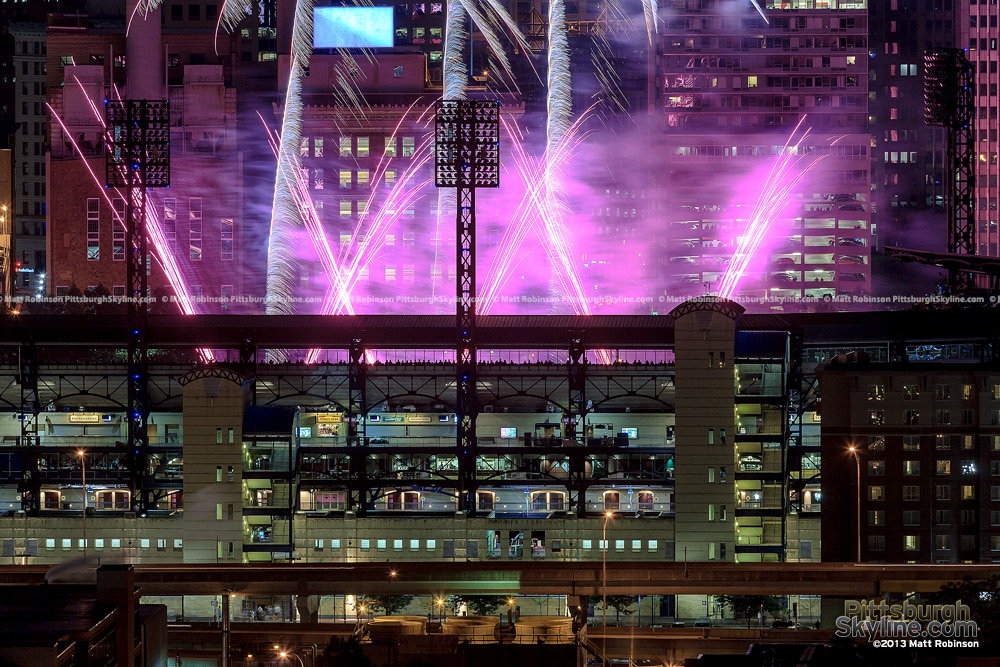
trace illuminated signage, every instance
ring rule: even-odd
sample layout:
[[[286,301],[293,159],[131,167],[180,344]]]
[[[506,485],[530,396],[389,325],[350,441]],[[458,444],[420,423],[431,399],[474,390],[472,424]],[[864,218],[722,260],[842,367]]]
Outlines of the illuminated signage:
[[[101,415],[97,414],[83,413],[78,414],[69,414],[69,423],[97,423],[101,422]]]
[[[382,47],[389,48],[394,47],[393,6],[386,7],[319,7],[314,9],[314,23],[313,44],[314,48],[375,48]]]
[[[343,418],[341,413],[327,413],[325,414],[317,414],[317,423],[341,423]]]

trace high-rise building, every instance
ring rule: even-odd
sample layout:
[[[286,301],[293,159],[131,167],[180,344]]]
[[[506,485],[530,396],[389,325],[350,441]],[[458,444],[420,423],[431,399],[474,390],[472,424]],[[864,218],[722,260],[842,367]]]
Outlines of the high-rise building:
[[[13,224],[13,252],[17,275],[14,287],[14,293],[33,296],[41,295],[46,286],[46,165],[47,133],[46,28],[44,23],[19,23],[11,25],[11,33],[14,38],[14,67],[17,77],[14,101],[14,116],[16,128],[14,146],[16,162],[14,177],[15,194]]]
[[[944,252],[947,248],[947,207],[951,204],[946,171],[946,132],[944,128],[927,125],[924,118],[924,53],[925,49],[962,47],[963,26],[967,23],[968,7],[966,2],[922,2],[918,0],[890,0],[870,4],[871,51],[869,60],[870,88],[869,118],[872,135],[872,225],[874,246],[899,246]],[[876,291],[898,292],[902,282],[893,276],[901,270],[897,262],[887,262],[878,254],[875,275]],[[916,265],[907,265],[907,280],[911,285],[918,274],[924,277],[923,285],[929,292],[940,269],[919,270]]]
[[[823,514],[824,560],[847,562],[994,562],[1000,559],[1000,425],[1000,375],[978,365],[957,363],[909,364],[873,363],[864,354],[834,358],[818,372],[823,400],[822,454],[825,479],[840,481],[824,484],[824,505],[844,509]]]
[[[659,257],[667,294],[697,293],[720,283],[740,238],[746,236],[751,213],[770,178],[770,168],[791,136],[810,133],[791,153],[806,161],[820,159],[798,186],[781,194],[788,203],[779,207],[787,220],[775,220],[767,241],[758,251],[760,262],[740,288],[745,297],[826,297],[870,290],[870,137],[867,126],[868,72],[868,20],[866,0],[772,0],[762,4],[770,23],[766,23],[750,3],[725,0],[674,0],[661,6],[662,30],[659,66],[663,87],[658,114],[662,140],[658,202],[662,217]]]
[[[104,188],[106,163],[105,101],[121,96],[127,99],[168,99],[170,104],[171,187],[150,189],[149,225],[160,233],[150,235],[149,289],[158,302],[183,292],[194,299],[196,312],[232,311],[229,298],[245,295],[243,257],[247,227],[242,205],[242,161],[237,146],[236,92],[231,82],[243,63],[232,56],[240,39],[239,34],[216,36],[210,27],[168,35],[161,30],[159,9],[143,20],[136,17],[126,38],[124,14],[91,17],[75,16],[48,26],[48,80],[52,110],[49,172],[49,295],[62,296],[102,285],[114,297],[126,294],[125,197],[122,191]],[[173,313],[174,305],[158,305]]]
[[[968,5],[967,34],[967,56],[973,67],[975,80],[976,128],[976,185],[975,192],[977,213],[975,234],[977,254],[998,257],[998,208],[1000,168],[997,155],[1000,150],[1000,120],[997,115],[1000,98],[998,86],[998,54],[1000,7],[995,3],[982,0],[971,0],[967,3],[956,0],[956,4]]]

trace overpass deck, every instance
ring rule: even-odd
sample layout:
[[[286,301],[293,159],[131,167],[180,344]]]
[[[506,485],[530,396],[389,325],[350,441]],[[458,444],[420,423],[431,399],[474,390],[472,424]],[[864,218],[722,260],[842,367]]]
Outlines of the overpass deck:
[[[401,594],[596,595],[606,591],[607,595],[688,594],[785,594],[870,597],[886,593],[934,592],[946,583],[969,577],[982,580],[1000,572],[1000,565],[937,564],[907,565],[835,563],[777,563],[769,564],[608,562],[606,588],[602,584],[602,563],[520,562],[474,562],[349,564],[237,565],[217,564],[135,565],[135,581],[147,595],[215,595],[226,589],[240,595]],[[42,583],[48,566],[6,566],[0,566],[0,585]],[[85,566],[76,568],[76,582]],[[390,581],[390,570],[398,573]]]

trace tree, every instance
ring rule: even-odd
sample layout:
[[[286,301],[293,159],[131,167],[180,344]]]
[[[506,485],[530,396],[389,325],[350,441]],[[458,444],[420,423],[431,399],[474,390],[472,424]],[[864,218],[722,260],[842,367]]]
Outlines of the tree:
[[[401,611],[408,607],[415,596],[409,595],[378,595],[376,596],[367,596],[358,598],[358,605],[372,611],[382,610],[387,615],[392,615]]]
[[[620,625],[620,613],[630,614],[633,610],[633,606],[637,600],[637,596],[619,595],[606,595],[606,602],[607,607],[615,610],[616,618],[615,623]],[[604,603],[605,596],[593,595],[589,599],[590,603],[595,605]]]
[[[937,592],[929,596],[928,604],[952,605],[959,602],[969,608],[970,620],[978,624],[978,639],[981,648],[994,649],[1000,644],[1000,576],[994,575],[984,581],[975,581],[967,576],[960,582],[953,582],[945,585]]]
[[[465,604],[472,615],[483,616],[495,615],[500,606],[506,603],[507,597],[498,595],[455,595],[449,597],[448,606],[456,613],[459,606]]]
[[[750,627],[751,619],[759,613],[768,613],[775,614],[783,611],[778,596],[752,595],[716,595],[716,601],[728,607],[736,614],[743,613],[746,618],[748,630]]]
[[[341,639],[332,636],[330,642],[322,654],[318,655],[315,663],[316,667],[373,667],[373,663],[364,653],[362,645],[356,637]]]

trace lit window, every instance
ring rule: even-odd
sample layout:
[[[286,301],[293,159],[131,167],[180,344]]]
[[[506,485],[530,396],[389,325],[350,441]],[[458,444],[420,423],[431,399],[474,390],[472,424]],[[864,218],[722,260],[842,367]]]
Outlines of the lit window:
[[[88,261],[99,261],[100,257],[99,228],[99,200],[96,198],[88,198],[86,207],[87,217],[87,257]]]
[[[369,149],[369,137],[357,137],[357,157],[369,157],[370,150]]]

